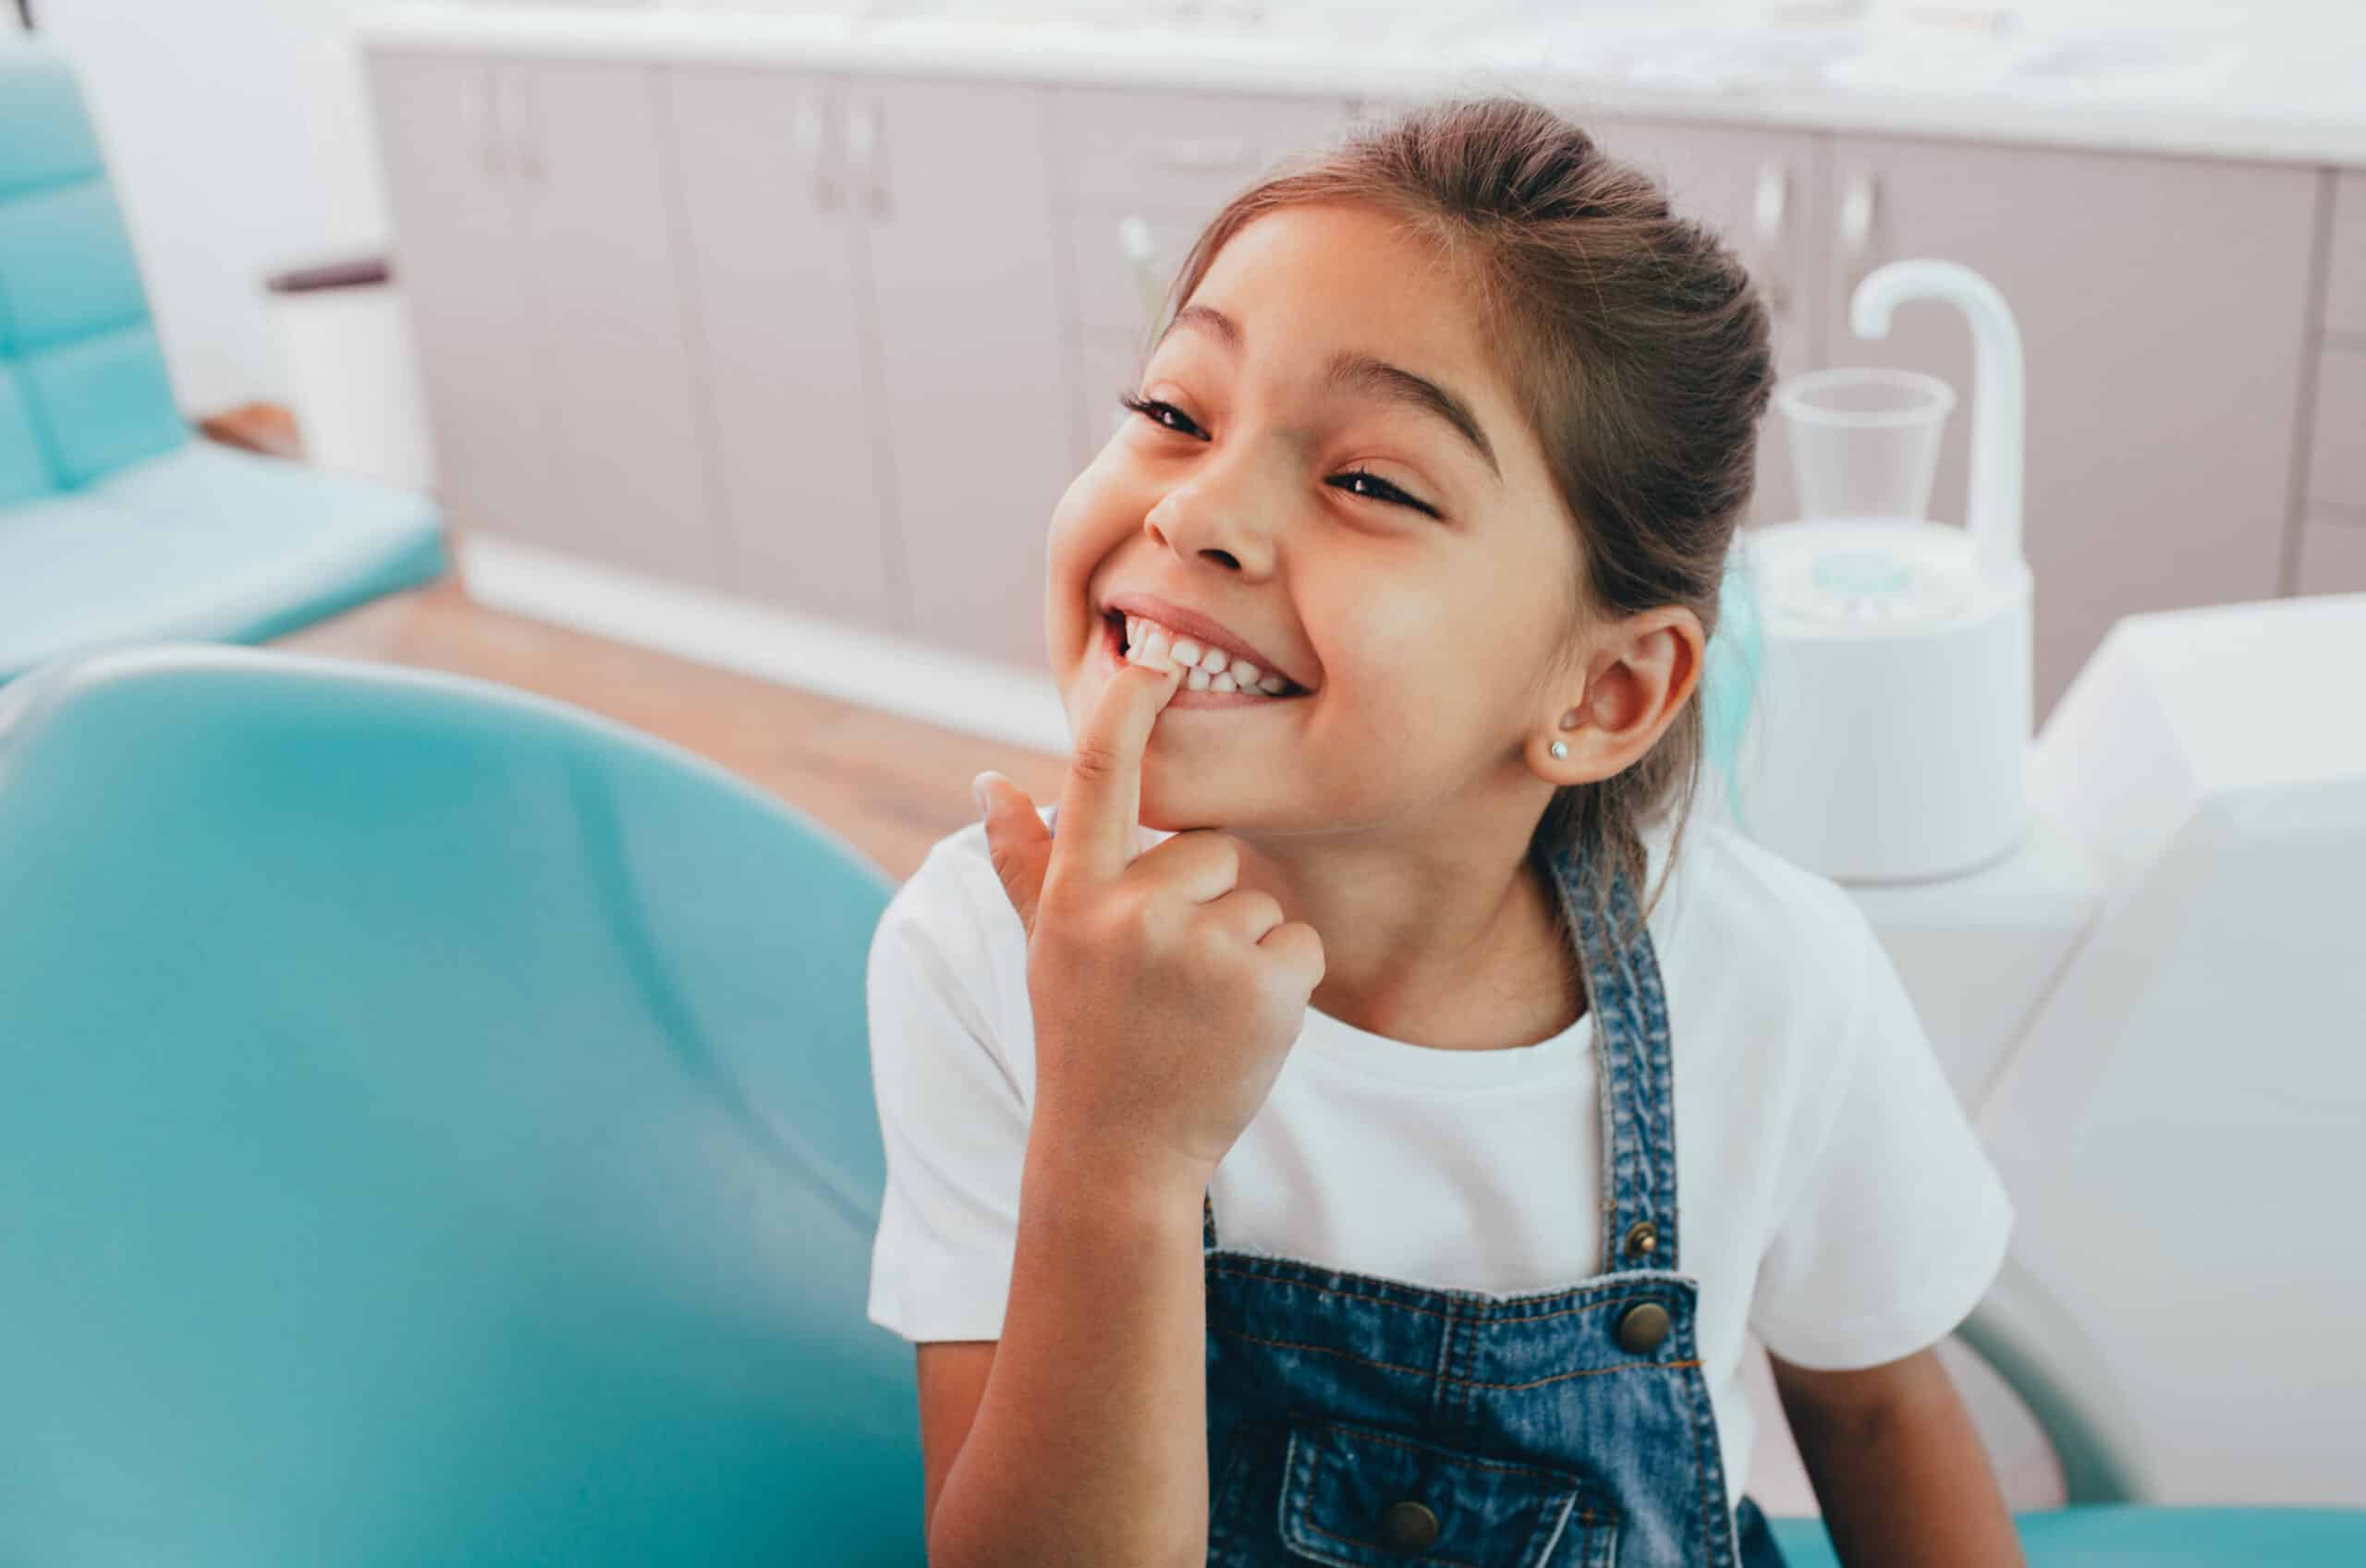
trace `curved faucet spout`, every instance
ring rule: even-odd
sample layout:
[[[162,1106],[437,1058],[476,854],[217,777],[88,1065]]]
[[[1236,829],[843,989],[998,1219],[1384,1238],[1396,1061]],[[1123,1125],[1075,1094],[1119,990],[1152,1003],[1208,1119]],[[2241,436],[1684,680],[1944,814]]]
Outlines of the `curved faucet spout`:
[[[2014,316],[2000,292],[1984,277],[1957,262],[1919,258],[1889,263],[1866,276],[1852,294],[1850,327],[1862,339],[1886,337],[1893,310],[1905,300],[1933,297],[1955,304],[1968,319],[1972,339],[1974,372],[1967,521],[1980,573],[1993,581],[2006,582],[2023,568],[2021,504],[2026,420],[2022,346]]]

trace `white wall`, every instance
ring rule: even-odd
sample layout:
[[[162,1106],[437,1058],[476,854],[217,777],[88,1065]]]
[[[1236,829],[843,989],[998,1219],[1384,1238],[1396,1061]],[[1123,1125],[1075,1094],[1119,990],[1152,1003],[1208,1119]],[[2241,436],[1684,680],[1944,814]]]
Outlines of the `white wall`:
[[[286,388],[268,327],[262,277],[280,268],[383,247],[389,234],[349,22],[375,0],[34,0],[38,33],[75,65],[98,130],[140,263],[180,407],[194,417],[257,399],[286,400]]]

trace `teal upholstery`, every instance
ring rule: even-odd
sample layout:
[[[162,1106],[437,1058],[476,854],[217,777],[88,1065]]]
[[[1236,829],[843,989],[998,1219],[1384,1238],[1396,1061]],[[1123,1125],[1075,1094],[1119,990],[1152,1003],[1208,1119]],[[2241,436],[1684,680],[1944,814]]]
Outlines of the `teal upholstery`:
[[[863,1300],[885,1167],[871,1096],[862,974],[893,881],[829,830],[698,759],[584,712],[481,682],[250,649],[168,645],[51,664],[0,690],[0,1562],[83,1567],[458,1565],[921,1564],[919,1431],[911,1347],[866,1320]]]
[[[77,85],[62,60],[45,48],[19,39],[0,43],[0,377],[12,390],[0,399],[0,501],[70,487],[118,465],[179,446],[190,438],[173,401],[133,254]]]
[[[65,653],[151,640],[260,641],[396,590],[434,578],[445,562],[439,515],[422,497],[355,476],[335,475],[198,441],[121,468],[81,489],[0,508],[0,682]]]
[[[2366,1510],[2260,1507],[2163,1507],[2113,1503],[2017,1513],[2017,1533],[2030,1568],[2352,1568],[2366,1562]],[[1789,1568],[1840,1568],[1827,1533],[1819,1518],[1770,1518],[1769,1525]]]
[[[74,78],[48,48],[14,37],[0,40],[0,683],[43,660],[130,641],[191,638],[256,641],[388,591],[433,578],[445,565],[439,511],[426,498],[370,481],[194,444],[173,399],[132,249]]]

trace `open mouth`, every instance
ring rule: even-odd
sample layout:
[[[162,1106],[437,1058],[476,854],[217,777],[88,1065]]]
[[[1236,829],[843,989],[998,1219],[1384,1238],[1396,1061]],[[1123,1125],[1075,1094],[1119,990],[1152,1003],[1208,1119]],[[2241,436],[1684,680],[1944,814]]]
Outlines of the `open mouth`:
[[[1274,675],[1282,683],[1279,690],[1268,692],[1258,687],[1240,688],[1228,672],[1211,671],[1201,666],[1187,675],[1184,689],[1178,690],[1172,700],[1178,701],[1189,697],[1195,699],[1190,706],[1211,701],[1236,701],[1247,705],[1287,700],[1309,695],[1309,690],[1285,676]],[[1105,643],[1113,658],[1121,662],[1131,662],[1127,617],[1122,612],[1107,612],[1103,614]]]

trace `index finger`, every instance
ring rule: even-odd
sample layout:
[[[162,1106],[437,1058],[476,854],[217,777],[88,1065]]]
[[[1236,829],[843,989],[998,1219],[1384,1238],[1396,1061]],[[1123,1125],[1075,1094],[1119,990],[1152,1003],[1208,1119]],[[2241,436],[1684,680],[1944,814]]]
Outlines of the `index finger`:
[[[1150,733],[1165,703],[1182,683],[1182,667],[1169,661],[1162,667],[1128,662],[1114,673],[1078,734],[1062,793],[1047,875],[1079,875],[1094,881],[1115,881],[1128,862],[1140,813],[1140,762]]]

